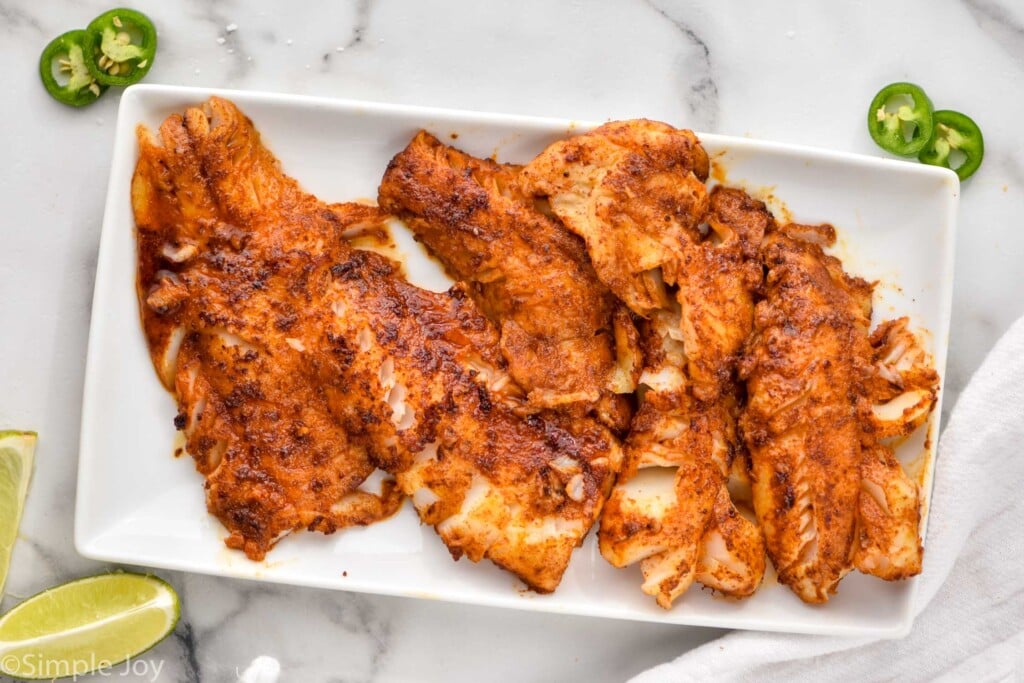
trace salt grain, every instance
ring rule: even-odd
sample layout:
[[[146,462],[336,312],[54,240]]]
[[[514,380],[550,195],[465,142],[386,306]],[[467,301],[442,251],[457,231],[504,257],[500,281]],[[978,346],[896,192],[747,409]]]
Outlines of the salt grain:
[[[218,37],[216,40],[217,44],[221,45],[225,44],[226,41],[224,37]]]
[[[237,24],[233,23],[229,23],[225,28],[225,29],[227,33],[231,33],[237,30],[238,28]]]

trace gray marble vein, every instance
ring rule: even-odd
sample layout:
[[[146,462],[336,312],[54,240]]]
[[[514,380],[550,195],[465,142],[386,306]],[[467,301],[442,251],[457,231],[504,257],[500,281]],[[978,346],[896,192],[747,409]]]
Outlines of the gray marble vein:
[[[203,680],[200,665],[197,654],[197,644],[192,625],[184,620],[176,627],[174,638],[181,650],[180,658],[184,665],[185,680],[191,683],[199,683]]]
[[[365,36],[369,29],[370,16],[372,5],[372,0],[356,0],[355,18],[351,32],[351,36],[343,47],[349,49],[363,44]]]
[[[17,30],[27,27],[38,33],[42,33],[43,29],[42,25],[38,19],[31,13],[16,4],[8,2],[4,2],[0,4],[0,23],[6,30]]]
[[[657,4],[655,0],[644,0],[644,3],[673,25],[689,47],[685,54],[677,60],[677,68],[683,81],[689,85],[685,98],[686,105],[690,114],[691,126],[696,129],[713,132],[717,130],[719,103],[718,87],[715,81],[710,47],[689,25]]]
[[[990,36],[1004,49],[1012,56],[1019,66],[1024,66],[1024,21],[1021,16],[1013,11],[1011,3],[998,0],[962,0],[964,4],[981,29]]]

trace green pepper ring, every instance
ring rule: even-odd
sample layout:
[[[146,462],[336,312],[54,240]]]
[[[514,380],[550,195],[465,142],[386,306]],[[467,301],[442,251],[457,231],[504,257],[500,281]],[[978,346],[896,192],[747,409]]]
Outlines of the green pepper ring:
[[[934,111],[935,131],[933,137],[921,151],[918,158],[922,163],[950,168],[955,171],[962,182],[975,173],[980,166],[984,156],[984,139],[980,127],[969,117],[959,112],[951,110]],[[955,149],[962,152],[966,157],[964,162],[954,170],[949,164],[949,152]],[[946,139],[946,150],[937,149],[936,143]],[[955,144],[949,144],[950,133],[957,137]]]
[[[81,107],[92,103],[98,99],[106,89],[106,85],[98,84],[99,94],[95,93],[86,86],[73,91],[58,83],[53,73],[53,60],[57,55],[70,52],[70,48],[75,45],[79,46],[83,52],[83,61],[87,68],[90,61],[86,56],[88,53],[85,44],[87,38],[85,30],[73,30],[64,33],[52,40],[43,50],[40,57],[39,69],[42,82],[47,91],[54,99],[68,106]]]
[[[99,83],[104,85],[123,86],[134,84],[144,78],[152,66],[157,47],[157,35],[155,27],[151,20],[142,13],[126,8],[116,8],[103,13],[91,21],[86,29],[86,62],[90,72]],[[99,60],[102,55],[101,48],[104,28],[110,28],[118,32],[123,28],[115,25],[115,18],[127,28],[135,28],[142,36],[141,48],[143,52],[142,56],[136,59],[129,72],[124,75],[112,75],[99,65]]]
[[[934,132],[933,109],[931,101],[923,89],[914,84],[905,82],[896,82],[883,87],[873,98],[867,114],[868,127],[872,138],[881,148],[891,153],[902,156],[916,156],[930,141]],[[909,96],[915,104],[906,113],[907,119],[901,115],[891,114],[880,119],[886,105],[892,98],[900,95]],[[913,122],[916,126],[913,134],[909,142],[903,135],[901,121]]]

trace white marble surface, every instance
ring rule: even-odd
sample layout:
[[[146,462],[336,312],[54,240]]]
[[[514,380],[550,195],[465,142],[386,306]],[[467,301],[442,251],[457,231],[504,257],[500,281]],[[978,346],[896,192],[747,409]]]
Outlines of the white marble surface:
[[[703,130],[875,154],[863,122],[867,102],[881,84],[906,78],[924,84],[939,107],[969,111],[985,130],[988,150],[984,168],[962,191],[947,407],[997,337],[1024,309],[1024,230],[1024,160],[1018,119],[1024,110],[1024,6],[1012,0],[794,3],[718,2],[713,0],[460,2],[377,0],[287,3],[260,0],[164,2],[132,2],[157,21],[162,45],[148,82],[243,88],[588,119],[643,115]],[[37,467],[3,607],[60,581],[105,568],[76,555],[71,540],[82,382],[94,268],[118,94],[113,91],[87,110],[69,110],[46,97],[36,74],[38,54],[50,37],[85,24],[110,3],[63,0],[0,0],[2,146],[0,248],[0,425],[39,430]],[[193,575],[162,573],[182,592],[184,615],[175,635],[144,657],[152,666],[134,679],[168,681],[229,681],[258,654],[280,659],[283,681],[519,680],[619,680],[717,635],[713,631],[521,613],[235,582]]]

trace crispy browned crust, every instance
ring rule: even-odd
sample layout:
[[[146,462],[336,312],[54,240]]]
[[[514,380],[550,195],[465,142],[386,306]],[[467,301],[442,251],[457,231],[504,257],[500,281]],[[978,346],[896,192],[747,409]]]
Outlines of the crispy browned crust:
[[[856,297],[861,283],[846,277],[835,259],[824,254],[818,245],[789,237],[782,230],[766,237],[762,254],[768,273],[766,281],[767,299],[758,305],[756,327],[747,362],[749,402],[741,423],[751,452],[754,504],[780,581],[788,585],[806,602],[824,602],[850,569],[859,483],[861,425],[858,418],[858,396],[862,395],[868,372],[867,320],[861,313]]]
[[[530,193],[548,198],[552,210],[568,228],[583,238],[599,278],[638,315],[648,318],[642,329],[644,357],[639,408],[627,438],[625,467],[607,504],[599,536],[603,556],[616,567],[639,562],[644,579],[642,588],[666,608],[697,579],[732,596],[748,595],[756,589],[764,572],[763,545],[757,527],[737,513],[725,485],[738,444],[735,423],[740,398],[735,375],[739,353],[752,326],[754,294],[762,277],[756,249],[772,218],[763,205],[735,189],[707,193],[708,159],[693,133],[656,122],[634,120],[609,123],[581,135],[554,143],[523,169],[521,176]],[[703,222],[710,224],[711,236],[702,235]]]
[[[642,329],[646,389],[626,444],[626,464],[602,518],[600,537],[604,557],[618,566],[642,559],[644,587],[665,609],[695,581],[737,598],[752,594],[760,583],[765,569],[764,548],[759,529],[737,511],[725,485],[734,457],[742,448],[735,427],[742,394],[735,371],[743,344],[753,325],[754,293],[760,285],[761,269],[756,250],[772,219],[765,206],[738,190],[717,187],[710,196],[707,220],[714,234],[703,240],[687,235],[679,246],[680,259],[666,264],[679,286],[676,295],[678,308],[655,312]],[[669,506],[653,504],[653,497],[632,479],[639,474],[650,480],[657,468],[666,468],[664,476],[673,476],[674,502]]]
[[[132,191],[138,238],[138,288],[143,327],[159,376],[178,397],[179,414],[175,422],[187,435],[186,448],[206,478],[208,508],[229,530],[227,546],[244,550],[251,559],[260,559],[284,534],[301,529],[330,533],[346,526],[367,524],[395,513],[403,499],[393,481],[385,481],[380,493],[359,490],[365,478],[375,469],[365,445],[353,441],[332,416],[326,398],[305,372],[305,355],[291,345],[318,325],[318,313],[306,304],[313,296],[311,284],[300,275],[311,260],[314,245],[294,231],[258,233],[223,212],[203,165],[200,145],[181,116],[171,116],[161,127],[159,140],[139,128],[140,157],[133,180]],[[377,209],[353,206],[334,221],[338,226],[382,219]],[[294,226],[292,215],[266,217]],[[206,155],[224,154],[220,146],[211,145]]]
[[[343,363],[325,359],[325,383],[334,410],[351,434],[363,429],[371,441],[378,465],[397,475],[401,489],[411,496],[424,522],[434,524],[456,558],[464,554],[474,561],[486,557],[517,574],[534,589],[545,592],[555,589],[573,551],[596,518],[620,462],[614,437],[591,420],[553,415],[519,417],[519,390],[504,373],[496,332],[459,287],[440,295],[414,288],[397,277],[392,265],[375,254],[353,251],[347,260],[334,265],[336,300],[347,303],[343,316],[336,317],[332,327],[339,339],[359,339],[363,330],[373,330],[377,343]],[[406,429],[396,429],[395,413],[387,403],[374,398],[383,394],[379,376],[389,358],[406,403],[415,413],[415,422]],[[542,533],[548,524],[565,527],[555,538]]]
[[[633,392],[639,367],[618,370],[617,358],[633,359],[636,348],[617,349],[616,325],[627,327],[618,337],[636,344],[628,315],[616,314],[621,305],[598,280],[581,241],[553,219],[536,209],[532,198],[519,191],[516,168],[472,157],[444,144],[425,131],[420,131],[403,151],[391,160],[380,184],[379,201],[381,207],[402,219],[457,280],[465,283],[482,310],[501,332],[501,347],[513,379],[528,391],[531,403],[541,408],[577,406],[596,413],[613,429],[626,429],[631,409],[624,395]]]
[[[709,159],[692,131],[676,129],[663,123],[641,119],[608,123],[589,132],[552,144],[522,170],[524,187],[535,195],[548,197],[552,207],[566,227],[582,237],[600,280],[638,315],[647,316],[653,311],[664,308],[668,302],[662,276],[669,278],[673,273],[667,266],[679,262],[679,244],[688,236],[696,240],[699,223],[707,211],[708,195],[702,181],[708,177]]]
[[[761,254],[767,271],[765,300],[758,304],[755,328],[743,366],[750,398],[741,422],[751,454],[754,504],[766,538],[768,550],[781,580],[807,602],[824,602],[834,593],[841,578],[855,566],[883,578],[902,578],[919,572],[921,551],[918,529],[920,506],[917,490],[887,447],[876,441],[871,416],[872,387],[876,382],[869,332],[872,285],[843,271],[840,261],[821,250],[835,239],[830,226],[815,227],[791,225],[773,232],[765,239]]]
[[[765,232],[774,222],[763,203],[752,198],[743,191],[719,186],[711,192],[707,220],[714,236],[700,243],[690,242],[684,247],[680,261],[672,265],[673,278],[678,284],[677,299],[680,305],[683,337],[686,346],[687,368],[694,396],[704,401],[712,401],[734,389],[736,366],[744,344],[753,327],[754,296],[761,285],[762,267],[757,257],[758,249]],[[713,246],[712,240],[721,242]]]
[[[353,205],[325,205],[284,176],[249,121],[230,103],[214,97],[207,107],[169,118],[162,128],[163,147],[140,131],[142,153],[132,189],[140,240],[139,281],[144,326],[158,372],[164,368],[170,328],[185,327],[187,339],[173,365],[174,383],[190,451],[210,483],[209,507],[232,532],[229,543],[258,558],[277,537],[271,530],[288,526],[268,488],[285,498],[304,497],[331,510],[338,497],[320,501],[314,482],[320,478],[322,462],[309,442],[338,443],[337,467],[352,473],[345,481],[358,484],[373,462],[392,473],[426,522],[434,525],[455,557],[488,558],[513,572],[538,591],[555,589],[573,551],[596,518],[621,456],[613,436],[590,419],[543,415],[522,416],[522,391],[508,376],[497,332],[462,288],[432,294],[402,280],[396,264],[377,254],[353,249],[342,238],[353,225],[381,220],[376,209]],[[215,458],[217,439],[240,420],[217,409],[215,421],[194,416],[220,404],[245,411],[246,428],[237,435],[238,446]],[[323,421],[279,434],[280,406],[294,403],[318,412]],[[310,463],[289,480],[278,467],[282,455],[276,440],[296,439],[291,459]],[[195,244],[197,253],[183,264],[162,263],[163,245]],[[191,343],[219,334],[221,343]],[[257,433],[251,419],[266,420]],[[174,287],[161,297],[164,280]],[[174,278],[159,275],[171,268]]]

